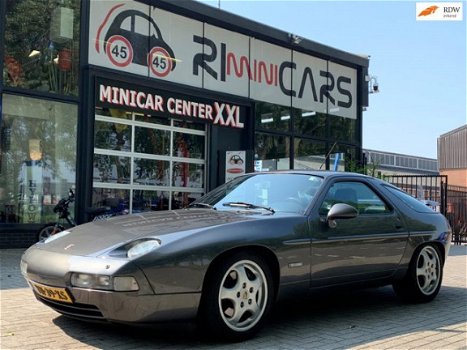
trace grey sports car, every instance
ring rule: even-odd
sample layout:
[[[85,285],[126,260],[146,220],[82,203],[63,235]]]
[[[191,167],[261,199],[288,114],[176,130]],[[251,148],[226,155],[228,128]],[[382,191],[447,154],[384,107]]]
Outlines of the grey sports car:
[[[200,326],[211,333],[238,340],[252,336],[262,325],[277,298],[293,291],[338,286],[378,286],[392,284],[398,296],[412,302],[428,302],[438,294],[441,284],[444,264],[450,246],[451,230],[446,219],[413,197],[386,182],[366,176],[349,173],[289,171],[250,174],[236,178],[200,198],[185,209],[122,216],[82,225],[57,234],[29,248],[22,257],[21,270],[38,300],[64,315],[87,320],[140,323],[196,318]]]

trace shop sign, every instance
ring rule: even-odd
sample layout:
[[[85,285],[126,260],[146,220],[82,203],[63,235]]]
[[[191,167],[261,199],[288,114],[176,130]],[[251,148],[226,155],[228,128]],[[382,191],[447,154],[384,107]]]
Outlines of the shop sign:
[[[226,151],[226,155],[225,180],[227,182],[237,177],[245,174],[245,169],[246,151]]]
[[[113,82],[100,79],[96,79],[96,106],[111,108],[116,108],[140,112],[151,115],[174,117],[228,127],[244,129],[245,108],[241,106],[218,101],[189,97],[179,94],[171,94],[166,91],[162,91]]]
[[[312,111],[328,113],[349,118],[356,118],[357,87],[357,74],[356,69],[301,53],[260,40],[182,16],[151,6],[134,1],[91,1],[89,56],[89,63],[144,76],[249,98],[256,100],[300,108]]]

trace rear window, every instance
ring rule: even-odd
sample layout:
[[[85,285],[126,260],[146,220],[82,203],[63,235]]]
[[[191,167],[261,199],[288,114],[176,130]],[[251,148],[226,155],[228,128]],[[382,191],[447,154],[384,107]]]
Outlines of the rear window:
[[[385,186],[386,189],[407,205],[414,210],[418,212],[427,213],[433,213],[434,211],[424,203],[419,200],[418,199],[399,189],[393,187],[387,186]]]

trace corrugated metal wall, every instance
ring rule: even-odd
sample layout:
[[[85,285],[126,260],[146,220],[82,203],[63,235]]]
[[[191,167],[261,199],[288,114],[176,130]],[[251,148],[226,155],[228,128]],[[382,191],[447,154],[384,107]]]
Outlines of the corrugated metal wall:
[[[440,170],[447,169],[467,169],[467,125],[464,126],[442,135],[438,139],[438,152],[439,168]]]

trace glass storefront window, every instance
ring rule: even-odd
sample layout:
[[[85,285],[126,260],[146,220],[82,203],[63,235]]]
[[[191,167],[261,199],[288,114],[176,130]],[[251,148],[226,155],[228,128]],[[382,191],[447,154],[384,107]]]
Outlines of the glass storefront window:
[[[205,164],[206,124],[187,122],[144,115],[123,110],[111,110],[104,108],[96,108],[95,125],[93,187],[93,206],[110,206],[104,203],[107,195],[109,199],[118,198],[127,205],[130,212],[138,212],[181,208],[202,195],[205,191]],[[119,189],[113,189],[112,185]]]
[[[173,155],[179,157],[197,159],[203,159],[204,155],[205,137],[200,135],[196,135],[183,133],[174,132],[174,138]]]
[[[359,169],[356,156],[357,152],[356,148],[344,145],[336,145],[333,149],[330,155],[330,170],[341,171],[359,172],[364,169]]]
[[[294,169],[298,169],[307,170],[311,169],[316,170],[325,169],[326,148],[326,144],[323,142],[318,142],[306,139],[300,138],[295,138],[294,141]]]
[[[170,176],[169,170],[170,166],[170,161],[154,160],[150,159],[134,158],[134,167],[133,182],[137,184],[148,185],[167,186],[171,185],[169,180]]]
[[[171,201],[172,209],[180,209],[184,208],[197,199],[201,197],[201,193],[194,193],[186,192],[176,191],[172,193],[172,197]]]
[[[170,125],[170,119],[164,117],[160,117],[151,115],[136,113],[135,114],[135,120],[138,121],[148,123],[166,125]]]
[[[349,143],[358,143],[358,136],[357,131],[358,129],[357,124],[357,120],[355,119],[346,118],[333,115],[329,115],[328,118],[329,118],[330,138],[334,140]]]
[[[104,183],[115,183],[130,184],[130,157],[115,156],[99,154],[94,154],[93,171],[93,180]]]
[[[128,120],[132,120],[132,114],[124,110],[112,108],[96,108],[96,115],[105,116],[115,118]]]
[[[95,132],[95,147],[105,149],[126,151],[130,151],[131,147],[131,126],[124,124],[111,123],[100,121],[96,121],[94,132]]]
[[[152,211],[169,210],[169,192],[163,191],[137,190],[133,190],[133,199],[132,203],[133,213],[148,211]]]
[[[105,207],[110,207],[111,210],[116,213],[120,213],[124,211],[129,209],[129,205],[130,191],[125,189],[103,188],[93,188],[92,207],[96,208]]]
[[[204,188],[204,165],[200,164],[187,163],[175,162],[173,166],[172,175],[172,185],[176,187]]]
[[[261,133],[256,133],[255,164],[255,168],[259,171],[286,170],[290,168],[290,137],[270,135]]]
[[[169,155],[170,151],[170,131],[148,128],[141,127],[137,126],[139,127],[135,127],[135,152],[156,155]]]
[[[289,131],[290,127],[291,111],[289,107],[262,102],[257,102],[255,109],[255,123],[257,129],[262,129],[278,131]]]
[[[17,87],[66,95],[78,95],[79,45],[80,10],[80,0],[55,0],[41,1],[19,0],[6,0],[6,11],[3,80],[6,86]]]
[[[292,112],[294,123],[294,131],[295,135],[304,135],[321,138],[325,138],[326,134],[326,114],[320,113],[314,111],[297,109],[293,108]]]
[[[179,127],[189,129],[200,130],[204,131],[205,129],[205,124],[191,122],[184,120],[178,120],[175,119],[173,120],[173,124],[175,127]]]
[[[56,220],[56,214],[52,212],[54,205],[62,198],[66,197],[70,188],[75,186],[76,164],[77,105],[54,102],[26,97],[4,94],[2,103],[3,111],[0,127],[0,223],[44,223]]]

